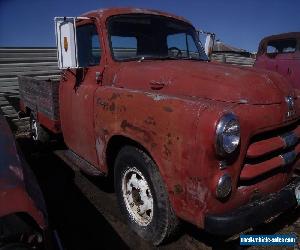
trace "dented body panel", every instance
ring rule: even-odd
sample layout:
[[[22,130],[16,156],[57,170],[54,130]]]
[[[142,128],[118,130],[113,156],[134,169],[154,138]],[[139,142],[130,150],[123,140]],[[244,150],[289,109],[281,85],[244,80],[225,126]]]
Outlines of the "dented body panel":
[[[110,9],[90,12],[85,14],[90,20],[80,21],[79,26],[93,22],[97,27],[102,48],[100,65],[81,69],[71,69],[65,70],[59,86],[59,100],[61,128],[66,145],[73,151],[103,173],[108,174],[111,167],[107,158],[110,143],[116,138],[126,138],[141,146],[154,160],[164,181],[173,208],[177,216],[202,228],[205,228],[205,216],[212,214],[222,214],[233,210],[255,199],[277,191],[284,187],[290,180],[293,168],[297,165],[297,158],[290,162],[280,161],[282,153],[287,151],[286,143],[273,154],[270,162],[262,156],[262,147],[268,155],[276,145],[273,140],[280,139],[286,132],[297,131],[300,112],[300,102],[288,80],[276,73],[258,69],[248,69],[204,61],[175,60],[115,61],[112,57],[110,49],[107,21],[111,16],[123,14],[140,14],[159,15],[186,22],[185,19],[164,13],[137,9]],[[216,126],[222,116],[227,113],[234,113],[239,119],[241,130],[241,141],[237,151],[230,159],[225,159],[217,155],[215,150],[216,136]],[[230,195],[225,201],[216,198],[216,188],[219,178],[226,173],[232,178],[232,190]],[[294,99],[293,113],[286,102],[287,95]],[[297,144],[287,149],[298,155],[298,139]],[[257,170],[249,170],[253,165]]]
[[[294,87],[298,89],[300,88],[300,32],[293,32],[270,36],[263,39],[260,43],[258,50],[257,58],[255,62],[254,67],[259,68],[275,71],[283,75],[289,79]],[[268,50],[268,46],[273,46],[284,50],[270,53]]]

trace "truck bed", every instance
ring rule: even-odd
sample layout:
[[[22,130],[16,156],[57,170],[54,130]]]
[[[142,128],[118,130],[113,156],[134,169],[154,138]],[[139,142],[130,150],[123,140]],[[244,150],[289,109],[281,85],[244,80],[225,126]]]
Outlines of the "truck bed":
[[[18,78],[20,95],[20,99],[22,108],[26,111],[30,110],[31,113],[36,116],[36,117],[43,126],[49,129],[54,132],[58,132],[60,129],[59,106],[59,81],[55,80],[38,80],[31,77],[19,76]]]

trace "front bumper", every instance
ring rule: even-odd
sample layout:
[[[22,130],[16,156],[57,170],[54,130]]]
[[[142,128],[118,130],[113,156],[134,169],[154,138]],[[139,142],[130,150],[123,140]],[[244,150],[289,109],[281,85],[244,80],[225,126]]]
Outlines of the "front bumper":
[[[300,183],[300,176],[291,181],[288,185],[276,193],[270,194],[262,199],[251,202],[232,211],[224,214],[218,215],[207,215],[205,218],[205,224],[204,226],[205,230],[213,234],[222,235],[232,235],[243,231],[249,228],[254,227],[275,216],[285,211],[290,208],[297,206],[297,201],[295,195],[295,189]]]

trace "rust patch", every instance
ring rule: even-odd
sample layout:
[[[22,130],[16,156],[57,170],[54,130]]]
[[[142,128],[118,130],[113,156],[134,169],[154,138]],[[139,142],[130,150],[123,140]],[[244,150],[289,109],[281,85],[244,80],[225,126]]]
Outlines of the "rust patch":
[[[109,100],[112,101],[118,98],[121,98],[121,95],[118,93],[113,93]]]
[[[123,106],[119,106],[118,109],[119,112],[125,112],[127,109],[125,105],[121,105]]]
[[[208,193],[208,188],[203,185],[199,177],[194,177],[190,178],[186,185],[187,195],[187,200],[193,200],[200,205],[203,205],[205,202],[206,197]]]
[[[124,105],[118,106],[113,102],[111,103],[108,101],[104,100],[100,98],[98,98],[96,102],[97,106],[101,107],[103,110],[113,112],[124,112],[126,111],[126,107]],[[114,97],[117,98],[119,97]]]
[[[96,149],[100,165],[103,166],[105,163],[105,155],[104,151],[106,143],[105,144],[105,140],[104,140],[99,137],[98,138],[96,141]]]
[[[149,132],[130,123],[126,120],[123,120],[121,124],[121,128],[124,130],[129,129],[139,133],[143,134],[143,140],[147,143],[151,141],[152,141],[152,137]]]
[[[99,106],[103,108],[105,110],[107,110],[109,106],[109,103],[107,101],[103,100],[99,97],[96,102],[97,106]]]
[[[146,120],[144,121],[147,125],[151,125],[155,126],[156,124],[156,123],[153,117],[148,116]]]
[[[173,112],[173,109],[171,107],[165,106],[163,107],[164,111],[169,112]]]
[[[183,189],[181,185],[177,184],[174,186],[174,192],[175,194],[179,194],[183,192]]]
[[[104,136],[105,136],[109,135],[109,131],[106,129],[102,129],[102,132]]]
[[[114,102],[110,104],[112,105],[109,106],[109,110],[112,112],[114,112],[116,108],[116,106]]]
[[[168,145],[172,145],[173,143],[172,142],[172,138],[170,133],[168,133],[167,136],[167,143]]]
[[[163,153],[165,154],[167,158],[171,155],[171,151],[168,147],[168,146],[164,144],[164,146],[163,144],[164,149]]]
[[[151,80],[150,83],[152,84],[165,86],[169,86],[171,85],[173,80],[169,77],[163,77],[158,80]]]

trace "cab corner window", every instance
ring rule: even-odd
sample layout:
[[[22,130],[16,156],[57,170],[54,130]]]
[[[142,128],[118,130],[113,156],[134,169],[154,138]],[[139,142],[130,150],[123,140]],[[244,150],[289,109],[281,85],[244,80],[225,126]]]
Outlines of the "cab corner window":
[[[88,25],[84,25],[77,27],[76,32],[77,43],[78,53],[78,57],[79,67],[85,67],[98,65],[100,62],[101,56],[101,52],[102,52],[98,34],[96,28],[94,24],[86,24]]]

